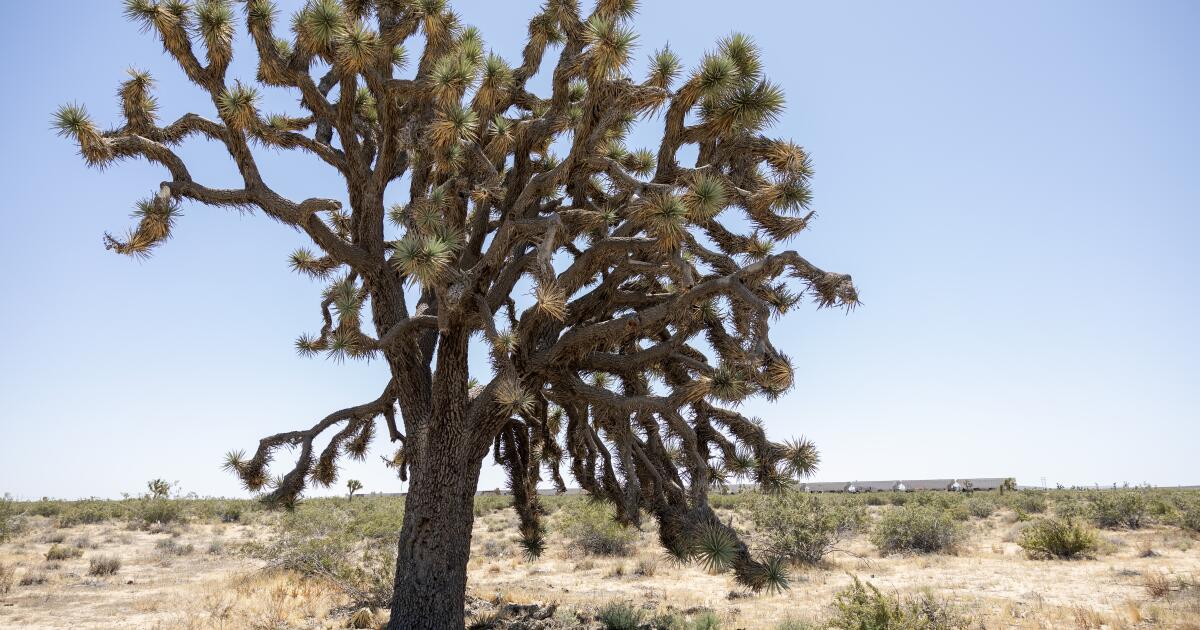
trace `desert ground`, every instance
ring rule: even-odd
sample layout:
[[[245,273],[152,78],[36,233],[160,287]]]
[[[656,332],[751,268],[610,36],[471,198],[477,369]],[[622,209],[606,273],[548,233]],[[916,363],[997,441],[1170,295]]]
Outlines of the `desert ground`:
[[[526,559],[516,543],[517,517],[499,496],[478,503],[469,569],[469,626],[527,628],[620,628],[601,614],[605,607],[625,607],[644,628],[787,629],[837,627],[837,599],[856,579],[874,586],[886,600],[932,602],[954,621],[915,626],[923,628],[1200,628],[1200,537],[1151,501],[1149,513],[1134,527],[1093,528],[1097,547],[1075,559],[1033,559],[1021,545],[1023,529],[1073,503],[1050,499],[1043,513],[1026,513],[1025,506],[991,494],[992,514],[956,516],[960,540],[953,548],[931,553],[883,553],[872,534],[886,514],[906,508],[890,504],[890,497],[830,497],[859,511],[862,518],[818,563],[792,563],[784,591],[753,593],[737,585],[729,573],[673,560],[658,545],[652,518],[626,537],[624,548],[595,554],[566,523],[579,521],[580,498],[547,499],[547,549],[539,559]],[[308,500],[295,514],[261,510],[249,502],[174,501],[180,508],[150,523],[138,513],[154,502],[95,502],[87,509],[70,503],[14,504],[8,540],[0,546],[0,628],[320,628],[377,627],[386,621],[386,606],[371,590],[386,592],[399,499],[368,497]],[[717,497],[718,514],[757,549],[762,542],[750,503],[767,499]],[[939,498],[927,502],[952,514],[960,498]],[[533,619],[505,621],[529,610]],[[609,532],[611,523],[594,523],[598,531]]]

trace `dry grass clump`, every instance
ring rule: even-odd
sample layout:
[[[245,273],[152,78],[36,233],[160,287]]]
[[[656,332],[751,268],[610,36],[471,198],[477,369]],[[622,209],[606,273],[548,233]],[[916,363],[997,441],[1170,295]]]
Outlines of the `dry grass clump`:
[[[19,586],[29,586],[45,584],[49,579],[46,573],[40,570],[32,570],[26,572],[19,581]]]
[[[657,572],[658,566],[658,562],[655,558],[643,557],[638,560],[633,570],[633,573],[638,576],[647,577],[653,577]]]
[[[184,556],[192,554],[195,549],[193,544],[180,545],[174,538],[168,538],[162,539],[156,542],[155,546],[161,553],[179,556]]]
[[[927,593],[907,598],[883,593],[870,583],[863,584],[856,575],[849,587],[835,595],[833,606],[834,611],[827,623],[826,628],[842,630],[953,630],[969,628],[971,620],[944,602]]]
[[[109,555],[100,555],[89,558],[89,565],[88,574],[92,576],[107,576],[116,574],[122,566],[122,562],[118,557]]]
[[[1148,595],[1154,599],[1160,599],[1169,595],[1172,587],[1170,578],[1165,573],[1154,573],[1146,577],[1144,585]]]
[[[1091,555],[1099,549],[1100,539],[1096,531],[1073,519],[1044,518],[1033,522],[1021,531],[1017,542],[1031,558],[1047,559],[1051,558],[1068,559]]]

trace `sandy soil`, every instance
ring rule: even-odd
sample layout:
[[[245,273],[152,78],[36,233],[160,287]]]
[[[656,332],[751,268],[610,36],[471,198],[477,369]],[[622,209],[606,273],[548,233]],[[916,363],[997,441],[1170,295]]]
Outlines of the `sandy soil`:
[[[837,592],[857,576],[888,592],[909,593],[926,590],[948,600],[985,628],[1174,628],[1200,630],[1200,587],[1178,588],[1164,597],[1154,597],[1145,585],[1153,576],[1165,576],[1170,584],[1195,584],[1200,575],[1200,542],[1172,527],[1104,533],[1108,547],[1096,560],[1040,561],[1027,559],[1013,542],[1011,513],[972,523],[971,543],[956,555],[880,557],[863,538],[852,539],[822,567],[794,571],[791,589],[778,595],[750,595],[736,587],[729,575],[711,575],[696,566],[677,566],[656,550],[653,531],[644,532],[639,554],[625,558],[582,557],[552,533],[548,552],[537,562],[525,562],[512,542],[516,517],[507,509],[477,519],[470,570],[470,594],[491,601],[523,603],[557,602],[564,609],[584,610],[615,599],[658,610],[694,611],[707,608],[722,616],[725,628],[772,629],[782,618],[819,619]],[[0,596],[0,628],[62,629],[107,628],[345,628],[345,597],[326,584],[262,570],[261,565],[234,552],[239,543],[270,535],[263,525],[194,524],[152,531],[126,530],[116,523],[55,530],[48,522],[37,522],[18,538],[0,546],[0,563],[15,569],[11,591]],[[97,577],[88,575],[89,559],[103,555],[118,556],[123,564],[115,576]],[[81,547],[81,557],[51,562],[44,557],[59,536],[64,547]]]

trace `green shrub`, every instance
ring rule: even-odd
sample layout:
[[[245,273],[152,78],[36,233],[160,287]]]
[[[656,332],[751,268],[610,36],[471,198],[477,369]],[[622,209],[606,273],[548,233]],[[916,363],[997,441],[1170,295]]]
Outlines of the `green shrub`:
[[[32,503],[28,506],[27,511],[31,514],[44,517],[52,517],[56,516],[62,511],[63,507],[62,502],[43,499]]]
[[[603,626],[605,630],[638,630],[643,618],[643,611],[627,603],[611,602],[600,608],[595,617]]]
[[[1089,555],[1099,547],[1099,535],[1080,521],[1068,519],[1042,518],[1028,525],[1020,533],[1018,543],[1031,558],[1056,558],[1069,559]]]
[[[113,575],[118,572],[121,567],[121,563],[120,559],[114,556],[105,556],[94,556],[89,559],[89,567],[88,574],[94,576],[104,576]]]
[[[1194,500],[1189,503],[1182,503],[1178,509],[1177,523],[1181,528],[1195,532],[1200,532],[1200,500]]]
[[[955,630],[969,627],[969,620],[956,611],[927,593],[910,598],[906,598],[885,594],[869,583],[864,584],[856,577],[851,585],[834,596],[834,611],[826,627],[842,630]]]
[[[688,630],[721,630],[722,624],[719,616],[714,611],[701,611],[691,618],[687,626]]]
[[[145,500],[140,507],[138,518],[146,525],[159,524],[167,524],[182,520],[182,511],[180,502],[167,499],[158,498]]]
[[[750,516],[768,551],[768,555],[783,558],[792,562],[814,564],[833,551],[845,536],[861,526],[865,517],[861,508],[827,501],[814,495],[801,492],[787,492],[780,495],[763,495],[751,504]]]
[[[167,538],[157,541],[156,548],[163,553],[180,556],[189,555],[194,552],[194,545],[190,544],[185,545],[181,545],[171,538]]]
[[[1047,501],[1044,493],[1039,491],[1029,490],[1022,490],[1005,495],[1008,497],[1007,503],[1010,507],[1019,513],[1023,512],[1029,514],[1040,514],[1046,511],[1047,505]]]
[[[560,519],[563,534],[567,537],[571,545],[582,551],[596,555],[611,556],[629,556],[632,552],[632,546],[637,538],[637,531],[615,521],[613,508],[605,503],[587,500],[571,503],[564,506]]]
[[[490,513],[511,507],[513,499],[509,496],[497,495],[480,495],[475,497],[474,502],[474,515],[477,517],[486,515]]]
[[[0,542],[3,542],[20,530],[20,522],[16,505],[9,495],[0,496]]]
[[[937,507],[906,506],[899,508],[895,508],[885,513],[877,523],[871,535],[872,542],[885,554],[912,552],[925,553],[952,552],[963,541],[964,533],[962,526]]]
[[[230,504],[222,507],[217,515],[222,523],[232,523],[240,521],[242,517],[242,509],[240,505],[236,504]]]
[[[817,626],[809,622],[788,617],[781,621],[775,626],[773,630],[817,630]]]
[[[1145,497],[1138,491],[1120,491],[1115,490],[1094,493],[1089,497],[1092,507],[1094,520],[1098,526],[1111,529],[1121,528],[1138,529],[1142,527],[1146,518],[1147,508]]]
[[[57,561],[75,558],[81,556],[84,552],[79,548],[55,544],[50,547],[45,556],[47,561]]]
[[[910,495],[903,492],[898,492],[893,494],[889,497],[890,503],[895,506],[905,506],[910,500]]]
[[[283,514],[279,521],[279,535],[268,542],[248,545],[246,549],[250,555],[267,560],[273,567],[292,570],[304,575],[328,580],[352,598],[357,606],[385,607],[391,600],[396,558],[395,542],[403,521],[402,502],[379,498],[352,502],[330,499],[314,499],[303,502],[294,511]]]
[[[996,505],[992,500],[982,497],[973,497],[963,501],[963,506],[970,516],[981,519],[989,518],[996,511]]]
[[[119,508],[116,503],[96,500],[85,500],[67,504],[63,509],[59,511],[55,519],[55,525],[60,528],[68,528],[83,524],[95,524],[104,522],[115,517]]]

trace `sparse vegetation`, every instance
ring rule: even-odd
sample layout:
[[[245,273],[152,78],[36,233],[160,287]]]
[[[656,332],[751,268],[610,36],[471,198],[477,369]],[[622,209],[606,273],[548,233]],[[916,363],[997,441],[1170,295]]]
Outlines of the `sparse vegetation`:
[[[908,598],[883,593],[872,584],[860,581],[858,577],[854,577],[852,584],[835,596],[833,613],[827,624],[828,628],[842,630],[955,630],[969,627],[969,619],[928,593]]]
[[[919,506],[911,505],[893,509],[885,513],[875,525],[870,539],[883,554],[905,553],[945,553],[954,551],[963,540],[965,535],[963,527],[944,511],[931,506]]]
[[[71,559],[80,557],[83,553],[82,549],[75,547],[53,544],[45,555],[46,560],[51,561],[58,561]]]
[[[1092,554],[1098,549],[1100,542],[1098,534],[1081,522],[1073,519],[1043,518],[1030,523],[1021,532],[1017,543],[1033,558],[1050,558],[1071,559]]]
[[[1093,493],[1089,497],[1092,507],[1092,513],[1097,525],[1103,528],[1119,528],[1138,529],[1142,527],[1146,518],[1147,510],[1147,503],[1141,491],[1106,491]]]
[[[643,612],[630,604],[622,602],[610,602],[600,608],[596,615],[596,619],[602,624],[605,630],[638,630],[644,617]]]
[[[597,501],[577,501],[563,509],[559,521],[564,535],[581,551],[599,556],[629,556],[632,552],[632,545],[637,536],[635,531],[616,522],[613,507]]]

